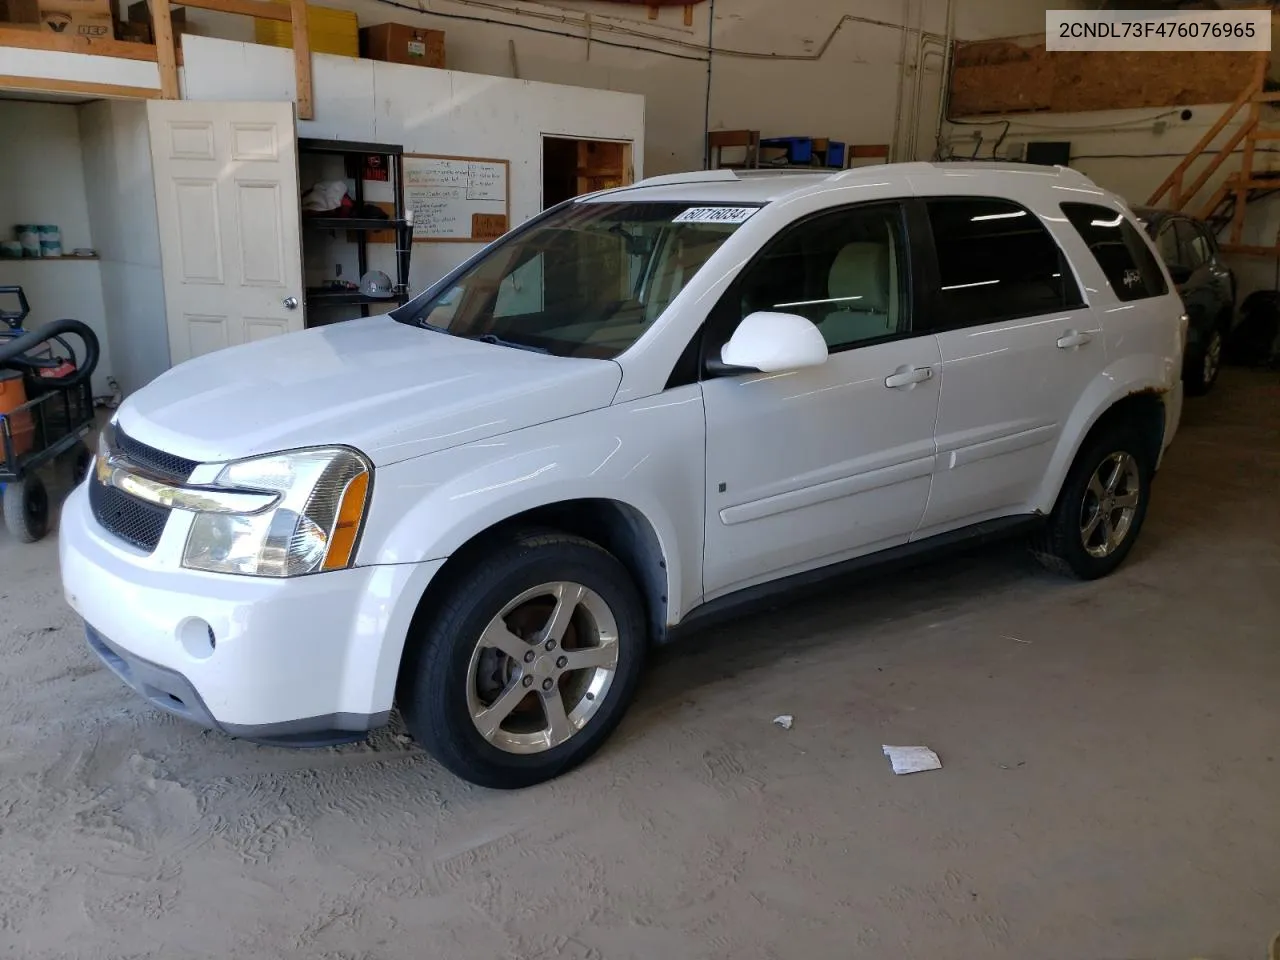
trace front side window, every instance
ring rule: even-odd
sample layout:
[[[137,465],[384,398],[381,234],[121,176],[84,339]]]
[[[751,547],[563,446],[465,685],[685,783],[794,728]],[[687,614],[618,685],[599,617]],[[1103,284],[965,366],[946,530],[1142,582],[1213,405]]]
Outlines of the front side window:
[[[927,205],[939,267],[941,313],[935,326],[962,327],[1043,314],[1084,305],[1068,263],[1052,236],[1033,213],[1010,201],[991,198],[928,199]]]
[[[733,207],[661,202],[573,203],[496,246],[439,294],[409,303],[396,314],[407,322],[425,324],[461,337],[487,340],[562,356],[610,359],[624,352],[647,330],[720,245],[756,211],[752,206]]]
[[[735,288],[738,299],[735,322],[756,311],[773,311],[800,314],[815,324],[832,352],[892,335],[905,328],[908,274],[901,207],[893,203],[835,210],[820,214],[792,226],[771,241],[743,273]]]
[[[1175,221],[1183,253],[1182,263],[1190,269],[1194,270],[1207,262],[1211,257],[1207,239],[1196,224],[1189,220],[1182,219]]]
[[[1167,283],[1156,259],[1140,232],[1116,209],[1085,203],[1063,203],[1062,210],[1087,245],[1116,295],[1122,302],[1162,296],[1168,293]]]
[[[1183,253],[1174,221],[1168,221],[1160,229],[1157,235],[1156,242],[1157,249],[1161,258],[1167,265],[1176,266],[1182,263]]]

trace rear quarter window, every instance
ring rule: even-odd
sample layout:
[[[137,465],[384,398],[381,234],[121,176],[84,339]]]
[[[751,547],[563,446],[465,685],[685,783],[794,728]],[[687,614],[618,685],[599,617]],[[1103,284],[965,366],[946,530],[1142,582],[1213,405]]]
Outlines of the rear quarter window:
[[[1120,212],[1112,208],[1082,203],[1063,203],[1061,209],[1086,244],[1119,300],[1126,302],[1162,296],[1168,293],[1168,285],[1155,256],[1137,228]]]

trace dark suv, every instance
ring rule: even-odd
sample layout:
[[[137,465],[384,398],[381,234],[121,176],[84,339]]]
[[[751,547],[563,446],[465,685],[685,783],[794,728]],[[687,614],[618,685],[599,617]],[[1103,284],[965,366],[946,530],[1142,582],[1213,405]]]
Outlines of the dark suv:
[[[1187,393],[1201,395],[1207,393],[1216,381],[1222,360],[1223,346],[1232,325],[1237,287],[1233,273],[1224,263],[1214,233],[1202,222],[1185,214],[1140,207],[1133,209],[1154,241],[1184,302],[1190,321],[1183,372],[1184,385]]]

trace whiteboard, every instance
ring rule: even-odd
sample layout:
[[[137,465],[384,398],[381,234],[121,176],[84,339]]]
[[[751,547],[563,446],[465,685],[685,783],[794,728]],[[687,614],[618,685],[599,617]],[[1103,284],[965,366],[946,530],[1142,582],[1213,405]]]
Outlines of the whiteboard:
[[[413,218],[413,239],[417,242],[487,242],[505,233],[509,222],[509,164],[508,160],[412,154],[404,154],[403,159],[405,203]]]

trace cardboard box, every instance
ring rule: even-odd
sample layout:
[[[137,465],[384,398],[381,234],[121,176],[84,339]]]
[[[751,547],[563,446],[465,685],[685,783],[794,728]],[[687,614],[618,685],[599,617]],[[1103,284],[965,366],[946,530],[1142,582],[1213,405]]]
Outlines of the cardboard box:
[[[38,0],[0,0],[0,21],[7,27],[29,29],[40,29],[42,25]]]
[[[311,4],[307,4],[309,42],[311,53],[326,53],[354,58],[359,55],[358,20],[355,12]],[[291,23],[283,21],[254,19],[255,39],[257,43],[289,48],[293,45]]]
[[[150,10],[146,0],[140,0],[127,7],[127,20],[129,25],[127,29],[122,26],[122,39],[133,39],[145,33],[146,38],[143,42],[154,43],[154,30]],[[173,6],[171,10],[171,20],[173,33],[176,39],[186,33],[186,24],[185,7]],[[48,0],[49,3],[57,0]]]
[[[360,29],[361,55],[365,58],[395,63],[416,65],[444,69],[445,64],[444,32],[396,23],[386,23]]]
[[[115,25],[116,29],[116,39],[127,42],[133,42],[149,44],[153,42],[151,24],[117,20]]]
[[[114,22],[109,12],[105,14],[83,12],[74,10],[69,12],[41,9],[41,19],[45,28],[57,34],[70,37],[75,36],[88,38],[111,39],[114,35]]]

